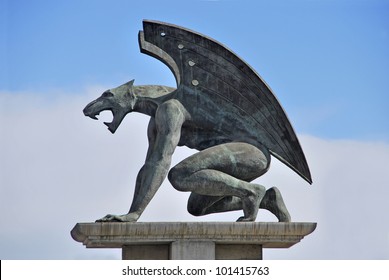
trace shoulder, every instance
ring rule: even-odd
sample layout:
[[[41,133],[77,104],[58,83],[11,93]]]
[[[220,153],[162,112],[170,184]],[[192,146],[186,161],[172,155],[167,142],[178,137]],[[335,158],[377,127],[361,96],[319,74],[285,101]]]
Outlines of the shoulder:
[[[160,105],[158,107],[157,112],[160,111],[174,111],[181,110],[179,111],[185,110],[185,108],[182,104],[181,102],[176,99],[171,99],[169,100],[164,102]]]
[[[187,119],[188,114],[185,108],[178,100],[173,99],[165,102],[158,106],[155,117],[155,123],[159,131],[175,129],[179,129],[182,125]]]
[[[186,119],[188,115],[188,113],[186,109],[179,101],[175,99],[172,99],[165,102],[158,106],[155,117],[158,123],[158,119],[163,118],[161,119],[169,120],[172,118],[182,118]]]

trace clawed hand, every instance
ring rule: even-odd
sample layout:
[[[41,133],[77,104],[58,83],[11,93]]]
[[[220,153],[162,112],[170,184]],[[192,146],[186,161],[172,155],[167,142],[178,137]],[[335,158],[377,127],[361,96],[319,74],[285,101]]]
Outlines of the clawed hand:
[[[135,222],[138,220],[139,216],[138,214],[133,213],[129,213],[127,214],[119,215],[115,215],[109,214],[100,219],[96,220],[96,222]]]

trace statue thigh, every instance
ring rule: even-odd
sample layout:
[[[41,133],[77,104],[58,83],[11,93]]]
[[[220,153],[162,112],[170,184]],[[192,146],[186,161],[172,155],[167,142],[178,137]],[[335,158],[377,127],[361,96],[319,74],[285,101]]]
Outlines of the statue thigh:
[[[196,193],[196,191],[191,185],[187,183],[187,179],[198,171],[205,170],[216,170],[233,177],[246,182],[249,182],[261,176],[268,170],[270,163],[270,156],[251,144],[240,142],[230,142],[232,143],[221,144],[201,151],[185,159],[170,170],[168,177],[173,187],[180,191],[190,191]],[[212,182],[209,182],[211,187]]]

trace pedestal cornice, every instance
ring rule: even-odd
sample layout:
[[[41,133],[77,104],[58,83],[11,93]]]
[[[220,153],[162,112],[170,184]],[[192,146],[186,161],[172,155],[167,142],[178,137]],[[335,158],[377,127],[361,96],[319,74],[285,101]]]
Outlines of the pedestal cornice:
[[[152,222],[118,223],[79,223],[72,229],[71,234],[74,240],[81,242],[88,248],[123,248],[123,246],[145,244],[169,244],[180,240],[193,241],[210,241],[216,244],[255,244],[260,245],[264,248],[289,248],[314,231],[316,227],[316,223],[295,222],[291,223],[261,222]]]

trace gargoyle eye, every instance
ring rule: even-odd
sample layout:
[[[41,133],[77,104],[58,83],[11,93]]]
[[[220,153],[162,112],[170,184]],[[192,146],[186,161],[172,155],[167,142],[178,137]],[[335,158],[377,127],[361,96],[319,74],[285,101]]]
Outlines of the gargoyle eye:
[[[109,91],[105,91],[102,95],[102,97],[112,97],[113,95],[114,94]]]

